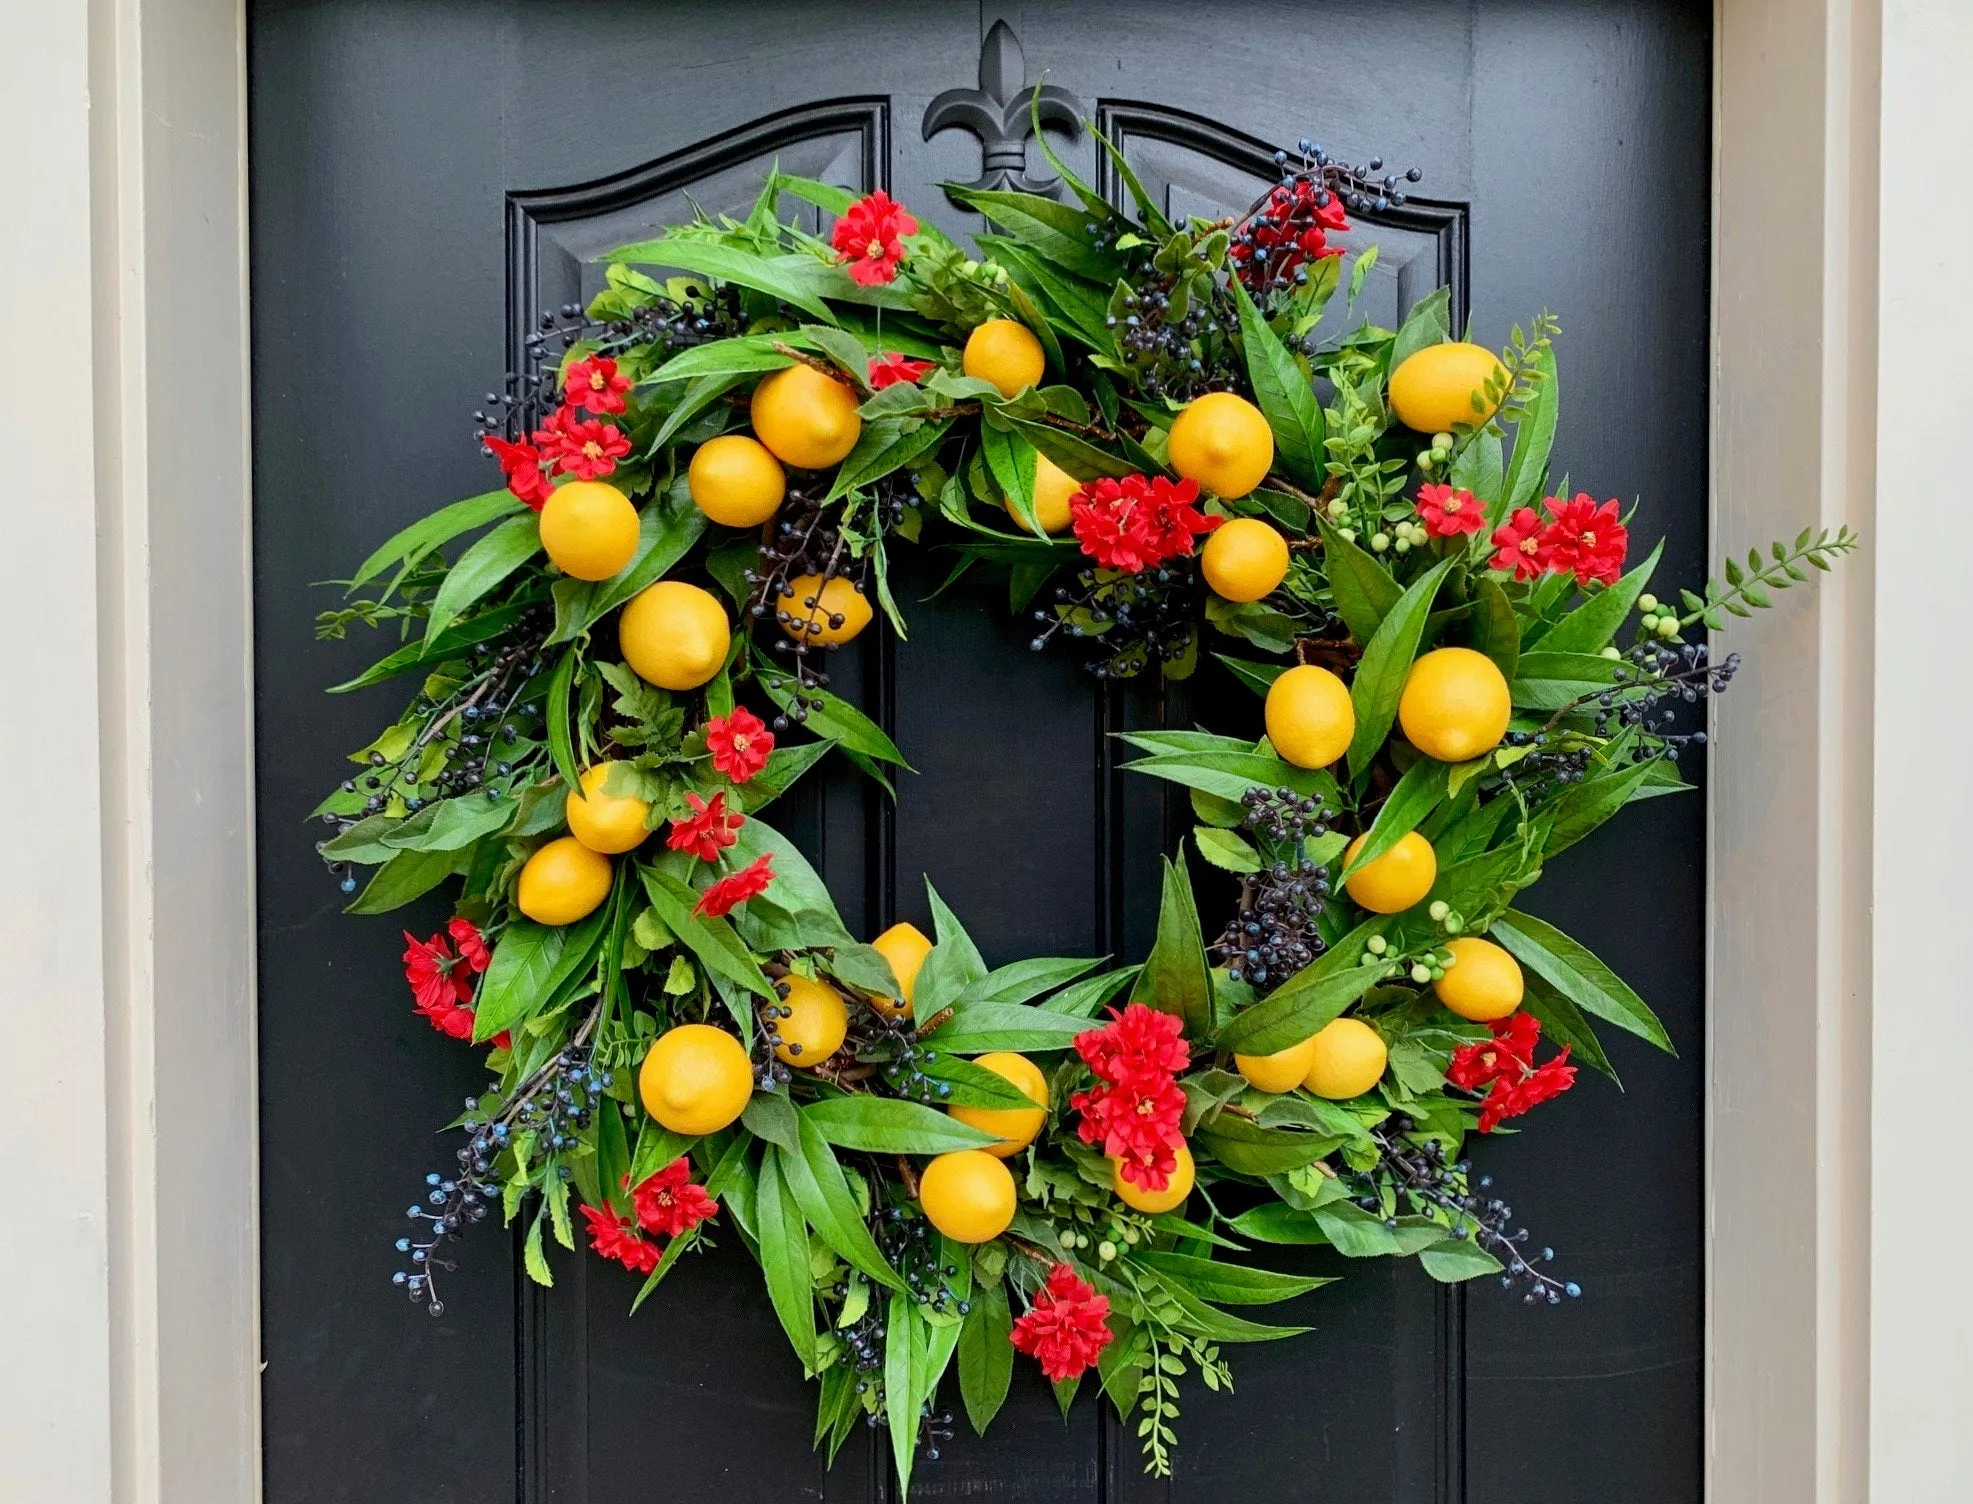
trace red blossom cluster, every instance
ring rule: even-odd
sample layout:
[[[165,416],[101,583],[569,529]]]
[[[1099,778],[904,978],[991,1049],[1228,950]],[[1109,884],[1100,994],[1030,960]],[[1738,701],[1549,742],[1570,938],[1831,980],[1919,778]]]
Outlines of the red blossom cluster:
[[[711,765],[737,785],[743,784],[763,770],[776,742],[763,720],[744,707],[737,707],[727,716],[709,718],[703,733]],[[728,807],[726,791],[720,790],[707,799],[695,792],[684,795],[691,813],[674,819],[665,844],[670,850],[688,852],[698,861],[717,863],[724,851],[735,845],[747,816]],[[749,865],[708,885],[701,893],[694,912],[721,918],[740,904],[766,890],[773,878],[772,853],[764,853]]]
[[[1276,186],[1249,218],[1236,228],[1228,253],[1248,291],[1258,295],[1283,278],[1291,278],[1305,263],[1343,255],[1343,248],[1327,244],[1327,233],[1350,229],[1341,198],[1312,178],[1301,178]]]
[[[618,373],[617,362],[605,356],[575,361],[564,371],[564,403],[524,442],[511,442],[488,433],[482,441],[501,466],[511,492],[538,512],[554,490],[551,477],[558,472],[583,480],[597,480],[615,471],[616,463],[630,453],[630,441],[615,424],[604,421],[604,417],[625,412],[629,378]],[[604,416],[583,417],[583,411]]]
[[[486,970],[492,957],[478,928],[462,916],[450,920],[445,935],[436,934],[421,942],[405,931],[407,948],[403,955],[405,976],[414,996],[415,1011],[428,1020],[434,1028],[456,1039],[471,1039],[475,1014],[470,1005],[476,988],[472,977]],[[504,1035],[494,1043],[504,1045]]]
[[[911,359],[898,352],[887,352],[870,358],[867,364],[868,381],[873,393],[898,384],[915,384],[925,375],[937,367],[934,361]]]
[[[1519,508],[1491,535],[1495,552],[1489,568],[1511,574],[1517,582],[1548,573],[1572,573],[1578,585],[1614,585],[1620,578],[1629,538],[1621,519],[1618,502],[1613,499],[1598,505],[1586,492],[1569,499],[1554,497],[1544,499],[1545,519],[1532,508]]]
[[[774,874],[771,867],[772,853],[764,853],[748,866],[711,884],[702,892],[694,912],[713,917],[723,917],[741,903],[764,892],[770,885]]]
[[[627,1175],[621,1183],[631,1196],[635,1217],[585,1205],[579,1207],[587,1225],[592,1251],[620,1263],[635,1273],[647,1275],[657,1269],[666,1251],[643,1235],[648,1232],[676,1239],[718,1212],[718,1203],[700,1186],[690,1182],[690,1159],[682,1156],[632,1188]]]
[[[1540,1037],[1540,1021],[1523,1011],[1489,1025],[1493,1038],[1463,1046],[1452,1055],[1446,1074],[1449,1083],[1465,1091],[1486,1092],[1477,1126],[1481,1133],[1490,1133],[1500,1122],[1518,1116],[1572,1088],[1577,1069],[1568,1063],[1570,1047],[1536,1067],[1532,1056]]]
[[[1415,507],[1427,534],[1434,538],[1445,538],[1476,533],[1485,526],[1485,506],[1468,490],[1443,484],[1425,484],[1420,489]]]
[[[901,237],[916,233],[919,221],[880,189],[853,203],[833,226],[831,242],[855,283],[866,286],[885,284],[896,279],[898,266],[906,253]]]
[[[694,792],[686,794],[685,799],[693,811],[690,816],[673,820],[666,844],[669,850],[690,852],[697,860],[708,862],[716,862],[722,850],[735,844],[740,829],[745,823],[745,815],[727,812],[724,791],[714,794],[709,802]]]
[[[736,707],[729,716],[710,718],[705,729],[705,743],[713,768],[737,785],[745,783],[764,768],[775,746],[775,738],[760,718],[744,707]]]
[[[1071,499],[1072,528],[1084,552],[1103,567],[1134,575],[1178,555],[1192,555],[1194,536],[1212,532],[1223,519],[1202,514],[1196,506],[1199,487],[1195,480],[1174,481],[1132,473],[1120,478],[1103,477],[1088,483]]]
[[[1079,1276],[1072,1264],[1055,1264],[1032,1305],[1012,1326],[1010,1337],[1013,1348],[1037,1359],[1046,1378],[1057,1383],[1078,1379],[1095,1362],[1114,1336],[1107,1323],[1110,1301]]]
[[[1110,1009],[1114,1021],[1104,1028],[1086,1031],[1074,1037],[1075,1050],[1098,1080],[1094,1088],[1071,1097],[1070,1105],[1080,1114],[1079,1137],[1086,1143],[1100,1143],[1105,1154],[1118,1161],[1121,1176],[1148,1191],[1164,1191],[1176,1166],[1176,1148],[1182,1143],[1181,1122],[1187,1099],[1174,1078],[1186,1068],[1190,1057],[1179,1018],[1134,1001],[1121,1011]]]

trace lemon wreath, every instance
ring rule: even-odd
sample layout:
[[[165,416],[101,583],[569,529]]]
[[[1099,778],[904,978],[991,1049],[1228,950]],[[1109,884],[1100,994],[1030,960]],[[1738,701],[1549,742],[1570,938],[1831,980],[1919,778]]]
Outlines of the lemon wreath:
[[[462,878],[455,919],[404,953],[418,1011],[486,1054],[492,1085],[466,1107],[456,1169],[430,1175],[396,1281],[436,1315],[449,1244],[491,1213],[521,1223],[527,1272],[549,1283],[548,1238],[644,1273],[640,1302],[719,1226],[746,1244],[798,1359],[820,1383],[818,1438],[833,1454],[859,1420],[888,1425],[900,1480],[949,1423],[934,1401],[954,1358],[965,1413],[982,1430],[1005,1397],[1016,1352],[1036,1359],[1065,1404],[1090,1369],[1166,1472],[1182,1374],[1230,1385],[1223,1345],[1292,1334],[1233,1311],[1324,1284],[1229,1259],[1257,1243],[1330,1245],[1346,1256],[1414,1256],[1438,1280],[1495,1276],[1535,1304],[1575,1295],[1469,1175],[1461,1144],[1571,1087],[1578,1063],[1607,1070],[1591,1019],[1670,1047],[1645,1001],[1582,945],[1513,904],[1549,861],[1630,804],[1680,788],[1681,709],[1724,687],[1737,665],[1687,635],[1750,610],[1854,545],[1849,533],[1801,537],[1678,596],[1647,594],[1658,551],[1635,564],[1618,503],[1547,492],[1557,328],[1545,315],[1498,353],[1452,337],[1442,289],[1390,331],[1362,323],[1327,345],[1310,334],[1335,294],[1353,303],[1372,250],[1345,281],[1332,235],[1355,209],[1401,201],[1405,181],[1304,149],[1239,219],[1172,224],[1104,141],[1136,212],[1124,214],[1055,163],[1078,202],[950,187],[991,224],[972,257],[894,202],[775,173],[745,222],[698,220],[611,255],[603,294],[544,317],[521,370],[477,417],[507,485],[414,522],[363,564],[323,632],[387,625],[402,645],[345,689],[407,676],[418,691],[317,813],[335,829],[319,850],[366,915]],[[901,626],[887,555],[938,520],[964,566],[1001,569],[1041,651],[1068,645],[1101,676],[1187,675],[1210,649],[1264,699],[1265,740],[1184,729],[1130,734],[1139,771],[1189,788],[1200,856],[1239,877],[1238,907],[1208,932],[1180,857],[1167,863],[1154,950],[1139,966],[1042,957],[991,967],[933,891],[933,935],[902,923],[865,943],[765,810],[832,747],[880,781],[904,759],[877,724],[827,689],[826,656],[884,615]],[[836,216],[826,242],[779,222],[787,196]]]

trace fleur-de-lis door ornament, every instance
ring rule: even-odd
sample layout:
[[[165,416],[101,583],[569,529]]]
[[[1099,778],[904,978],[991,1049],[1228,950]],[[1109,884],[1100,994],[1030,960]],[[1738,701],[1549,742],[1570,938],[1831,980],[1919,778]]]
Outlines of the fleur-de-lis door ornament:
[[[1029,103],[1038,95],[1040,123],[1073,130],[1080,126],[1080,111],[1075,96],[1053,85],[1029,88],[1023,48],[1007,22],[997,19],[984,40],[980,57],[978,89],[956,88],[941,92],[929,105],[923,123],[924,139],[956,126],[974,133],[982,143],[982,176],[964,186],[980,190],[1015,190],[1052,196],[1059,192],[1058,178],[1033,179],[1027,174],[1026,143],[1033,130]]]

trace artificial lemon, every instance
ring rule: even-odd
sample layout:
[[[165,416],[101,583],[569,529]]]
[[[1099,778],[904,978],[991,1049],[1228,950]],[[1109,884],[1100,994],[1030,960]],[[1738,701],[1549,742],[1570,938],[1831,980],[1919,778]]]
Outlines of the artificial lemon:
[[[766,521],[778,510],[785,493],[785,473],[773,454],[753,436],[727,433],[704,442],[695,452],[688,468],[688,486],[693,501],[712,522],[731,527],[755,527]]]
[[[1311,769],[1327,767],[1345,754],[1355,734],[1356,718],[1349,690],[1335,674],[1317,665],[1301,665],[1286,670],[1270,685],[1263,709],[1268,739],[1278,755],[1295,765]]]
[[[593,765],[582,774],[579,790],[569,793],[565,814],[571,834],[591,851],[607,854],[625,853],[640,845],[649,832],[647,822],[650,805],[642,799],[631,795],[609,795],[603,788],[613,763],[606,761]]]
[[[874,613],[867,597],[853,582],[839,575],[827,579],[810,573],[788,580],[788,591],[777,603],[776,615],[785,636],[816,646],[835,646],[852,640],[871,622]]]
[[[1446,948],[1454,958],[1442,977],[1432,985],[1441,1002],[1451,1011],[1472,1022],[1490,1022],[1507,1016],[1517,1009],[1524,998],[1524,977],[1518,962],[1508,951],[1489,941],[1468,935],[1449,940]]]
[[[546,926],[563,926],[581,919],[597,908],[608,895],[614,874],[608,858],[569,835],[544,844],[529,857],[516,881],[515,904],[527,918]]]
[[[755,436],[780,462],[797,469],[822,469],[840,462],[855,447],[862,425],[855,396],[849,386],[801,362],[767,376],[755,390],[749,407]]]
[[[1194,1184],[1196,1167],[1188,1146],[1182,1140],[1175,1148],[1175,1166],[1164,1189],[1160,1191],[1151,1191],[1122,1176],[1121,1163],[1113,1161],[1113,1192],[1126,1204],[1138,1211],[1153,1214],[1168,1212],[1183,1204]]]
[[[1267,475],[1274,459],[1274,440],[1266,418],[1254,404],[1231,392],[1211,392],[1194,399],[1175,417],[1168,435],[1169,464],[1183,478],[1192,480],[1222,498],[1237,499],[1253,491]]]
[[[639,1075],[639,1092],[645,1108],[662,1127],[681,1135],[700,1136],[725,1128],[738,1118],[752,1094],[755,1074],[747,1052],[736,1037],[710,1025],[693,1023],[676,1026],[657,1038],[645,1056]]]
[[[1000,1143],[983,1151],[1003,1160],[1014,1155],[1031,1143],[1045,1122],[1049,1096],[1046,1078],[1041,1069],[1023,1055],[1011,1052],[993,1052],[977,1057],[974,1063],[1008,1080],[1038,1105],[1032,1109],[992,1109],[960,1105],[951,1106],[947,1111],[955,1119],[1002,1139]]]
[[[1314,1047],[1303,1084],[1314,1094],[1332,1100],[1346,1100],[1363,1095],[1377,1085],[1384,1072],[1388,1056],[1387,1046],[1376,1030],[1359,1018],[1347,1017],[1335,1019],[1309,1041]]]
[[[1507,681],[1491,658],[1469,648],[1447,647],[1428,652],[1414,661],[1399,702],[1398,720],[1406,739],[1421,752],[1446,763],[1463,762],[1493,750],[1505,735],[1511,716],[1511,696]]]
[[[1011,1173],[1000,1159],[982,1150],[962,1150],[938,1155],[925,1166],[920,1178],[919,1199],[926,1216],[939,1231],[956,1242],[972,1244],[985,1243],[1005,1232],[1016,1210],[1016,1187]]]
[[[848,1023],[847,1008],[840,994],[822,982],[791,972],[779,985],[785,990],[778,1005],[783,1015],[774,1022],[774,1032],[781,1041],[773,1048],[785,1063],[811,1069],[829,1059],[843,1045]]]
[[[962,364],[963,374],[992,383],[1005,398],[1011,398],[1024,389],[1040,382],[1045,372],[1045,356],[1039,340],[1026,326],[1014,320],[1001,318],[988,320],[972,330],[963,349]]]
[[[604,482],[576,480],[557,487],[544,504],[539,519],[540,539],[550,560],[567,575],[580,580],[593,581],[611,578],[629,564],[636,551],[640,525],[637,510],[621,490]]]
[[[1391,375],[1389,386],[1390,406],[1401,422],[1415,431],[1431,434],[1450,431],[1458,424],[1476,427],[1489,419],[1498,405],[1498,395],[1489,401],[1485,387],[1504,369],[1496,356],[1486,348],[1466,342],[1445,342],[1425,347],[1405,359]]]
[[[1415,905],[1428,894],[1437,876],[1436,852],[1427,839],[1414,831],[1406,833],[1392,847],[1351,874],[1344,883],[1349,895],[1362,909],[1381,914],[1398,913]],[[1358,835],[1344,851],[1345,868],[1360,849],[1368,835]]]
[[[1202,570],[1207,583],[1216,594],[1230,602],[1256,602],[1276,589],[1285,578],[1290,561],[1287,540],[1268,523],[1253,518],[1235,518],[1224,523],[1209,536],[1202,553]]]
[[[620,622],[619,639],[624,658],[639,676],[659,688],[677,691],[693,689],[712,679],[724,663],[731,643],[730,628],[724,607],[710,592],[682,581],[662,580],[646,588],[625,606]]]
[[[1082,483],[1064,471],[1045,455],[1038,453],[1034,486],[1034,510],[1036,519],[1044,533],[1055,534],[1069,527],[1072,519],[1071,500],[1082,488]],[[1027,531],[1027,525],[1008,502],[1007,509],[1020,528]]]
[[[872,948],[885,958],[900,989],[901,998],[872,997],[872,1005],[891,1018],[912,1018],[915,980],[926,957],[933,948],[933,942],[913,925],[906,921],[892,926],[871,942]]]
[[[1311,1037],[1282,1051],[1262,1056],[1235,1054],[1234,1061],[1236,1069],[1252,1087],[1268,1093],[1281,1094],[1300,1086],[1308,1073],[1315,1050],[1315,1038]]]

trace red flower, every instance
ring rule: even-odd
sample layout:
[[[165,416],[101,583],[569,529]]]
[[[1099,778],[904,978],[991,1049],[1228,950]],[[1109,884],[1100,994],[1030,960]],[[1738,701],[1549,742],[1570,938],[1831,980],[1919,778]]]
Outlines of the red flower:
[[[1235,228],[1229,253],[1242,279],[1256,294],[1287,285],[1304,262],[1343,255],[1343,248],[1327,245],[1327,232],[1350,229],[1342,200],[1312,178],[1303,178],[1276,186],[1254,214]]]
[[[591,1249],[603,1257],[616,1260],[635,1273],[648,1274],[655,1270],[661,1258],[659,1247],[640,1236],[636,1223],[610,1210],[601,1210],[585,1204],[579,1208],[588,1226]]]
[[[1077,1131],[1084,1143],[1100,1143],[1105,1154],[1119,1161],[1119,1174],[1150,1191],[1164,1190],[1176,1166],[1176,1147],[1182,1142],[1181,1121],[1187,1100],[1174,1077],[1187,1066],[1190,1057],[1179,1019],[1141,1003],[1130,1003],[1122,1012],[1112,1009],[1113,1024],[1075,1036],[1074,1047],[1099,1081],[1091,1090],[1073,1095],[1069,1103],[1081,1116]]]
[[[711,718],[707,724],[705,738],[713,767],[736,784],[743,784],[763,769],[775,745],[775,739],[762,720],[745,707],[736,707],[730,716]]]
[[[458,949],[461,957],[475,973],[484,973],[490,963],[491,954],[480,931],[471,921],[462,916],[453,918],[448,924],[447,933]]]
[[[745,868],[710,885],[703,891],[694,912],[714,917],[724,916],[744,901],[765,891],[772,881],[771,853],[765,853]]]
[[[1533,1064],[1533,1053],[1540,1036],[1540,1023],[1531,1015],[1520,1012],[1490,1025],[1493,1038],[1465,1045],[1454,1052],[1445,1074],[1450,1085],[1475,1093],[1486,1088],[1478,1125],[1479,1132],[1490,1133],[1501,1121],[1518,1116],[1572,1088],[1577,1068],[1568,1064],[1569,1046],[1537,1068]]]
[[[1120,479],[1104,477],[1087,483],[1071,500],[1072,527],[1084,553],[1104,567],[1133,575],[1175,556],[1192,554],[1194,535],[1212,532],[1222,519],[1201,514],[1195,506],[1199,488],[1193,479],[1175,483],[1164,478],[1133,474]]]
[[[564,405],[532,436],[544,455],[562,470],[584,480],[594,480],[612,473],[618,460],[630,453],[630,442],[616,426],[595,418],[583,419],[574,405]]]
[[[1628,543],[1627,530],[1620,521],[1619,503],[1613,499],[1597,505],[1587,493],[1578,493],[1573,499],[1548,498],[1543,502],[1551,518],[1539,538],[1543,568],[1553,572],[1573,574],[1579,586],[1595,583],[1614,585],[1620,577]]]
[[[483,437],[483,444],[498,461],[507,480],[508,489],[532,509],[539,512],[552,492],[553,487],[542,467],[540,454],[531,444],[513,443],[489,434]]]
[[[473,995],[469,964],[454,954],[442,936],[436,934],[422,942],[405,931],[407,948],[403,955],[406,979],[413,993],[416,1012],[427,1019],[436,1030],[458,1039],[471,1038],[474,1015],[469,1005]]]
[[[937,366],[935,361],[910,359],[898,352],[888,352],[871,358],[867,365],[868,380],[872,391],[881,391],[891,386],[902,383],[914,384]]]
[[[1443,538],[1476,533],[1485,526],[1485,508],[1470,491],[1441,484],[1425,484],[1420,490],[1416,507],[1427,533],[1432,537]]]
[[[1085,1031],[1074,1038],[1074,1048],[1097,1077],[1115,1084],[1147,1071],[1175,1075],[1189,1065],[1190,1051],[1182,1036],[1182,1021],[1176,1016],[1135,1001],[1121,1010],[1109,1009],[1114,1022],[1102,1028]]]
[[[833,227],[831,243],[847,267],[852,280],[864,286],[893,282],[905,251],[900,238],[918,231],[918,221],[880,189],[851,205]]]
[[[597,414],[617,414],[626,411],[626,394],[631,385],[629,378],[619,374],[616,360],[604,357],[594,357],[573,362],[563,372],[564,401]]]
[[[1093,1364],[1114,1336],[1107,1324],[1110,1302],[1077,1274],[1072,1264],[1056,1264],[1028,1311],[1014,1323],[1009,1336],[1014,1349],[1037,1359],[1045,1376],[1054,1383],[1076,1379]]]
[[[1488,565],[1492,570],[1511,573],[1516,581],[1525,581],[1542,573],[1546,567],[1541,540],[1542,520],[1532,508],[1523,507],[1515,510],[1509,518],[1494,531],[1491,541],[1497,551]]]
[[[717,1213],[718,1203],[699,1185],[690,1183],[690,1163],[687,1157],[681,1156],[665,1168],[648,1177],[631,1191],[638,1221],[645,1230],[676,1238]],[[623,1184],[629,1188],[627,1175]]]
[[[709,862],[717,861],[721,850],[733,845],[737,839],[737,832],[745,823],[745,816],[726,812],[724,791],[715,794],[709,803],[696,794],[689,793],[685,796],[694,813],[691,817],[674,820],[666,845],[670,850],[691,852],[698,860]]]

